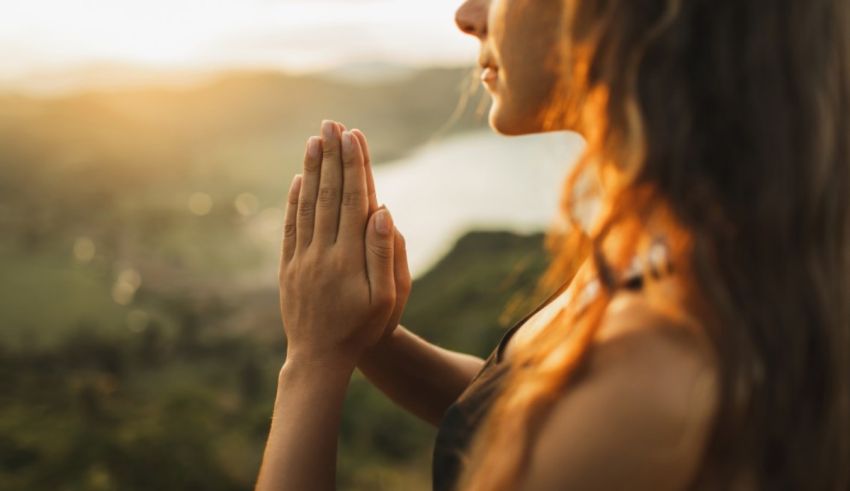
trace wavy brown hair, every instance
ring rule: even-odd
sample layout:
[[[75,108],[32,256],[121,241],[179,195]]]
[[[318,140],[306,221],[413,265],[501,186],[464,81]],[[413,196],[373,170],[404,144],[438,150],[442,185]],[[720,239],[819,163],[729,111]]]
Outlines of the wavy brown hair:
[[[550,287],[574,276],[577,266],[589,258],[603,288],[587,309],[560,315],[515,353],[506,385],[475,438],[461,484],[462,490],[508,490],[521,482],[536,428],[584,360],[615,288],[616,272],[647,243],[645,223],[655,219],[667,232],[676,273],[688,301],[666,307],[695,320],[710,340],[719,370],[717,403],[702,463],[691,484],[691,489],[765,489],[848,490],[850,479],[850,1],[837,0],[562,0],[564,8],[559,90],[549,107],[548,122],[582,123],[588,146],[566,182],[561,208],[571,227],[551,230],[545,240],[553,261],[538,286]],[[589,169],[601,177],[606,196],[600,218],[588,232],[583,232],[574,213],[580,179]],[[602,250],[605,239],[613,229],[624,231],[616,248]]]

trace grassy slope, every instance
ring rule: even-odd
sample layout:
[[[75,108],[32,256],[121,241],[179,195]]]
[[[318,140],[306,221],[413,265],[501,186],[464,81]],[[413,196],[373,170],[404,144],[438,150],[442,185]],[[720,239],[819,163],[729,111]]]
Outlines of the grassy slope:
[[[271,343],[218,328],[220,323],[240,314],[243,298],[196,301],[187,298],[146,299],[147,305],[157,305],[178,326],[176,334],[155,322],[142,331],[116,339],[81,325],[68,329],[64,339],[51,347],[10,351],[0,356],[0,375],[13,382],[0,411],[0,488],[54,489],[61,484],[67,489],[249,489],[261,455],[282,349],[279,327],[265,326],[277,333],[278,341]],[[486,356],[502,331],[499,318],[513,293],[528,292],[543,264],[540,235],[525,237],[496,232],[473,232],[461,238],[454,249],[430,272],[415,282],[404,323],[440,345]],[[341,489],[427,489],[433,429],[397,409],[357,374],[348,395],[341,439],[340,476]],[[525,313],[518,311],[508,316],[512,320]],[[265,309],[276,309],[273,302],[265,302]],[[276,312],[266,312],[265,319],[274,319]]]

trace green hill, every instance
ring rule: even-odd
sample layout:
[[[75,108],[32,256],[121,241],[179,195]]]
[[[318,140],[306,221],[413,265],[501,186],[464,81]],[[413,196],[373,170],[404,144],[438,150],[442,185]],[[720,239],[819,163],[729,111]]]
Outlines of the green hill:
[[[543,234],[525,236],[504,232],[488,232],[472,231],[463,236],[449,253],[430,270],[416,281],[402,323],[426,338],[443,346],[485,357],[507,327],[540,300],[533,290],[547,263],[547,258],[542,247]]]
[[[284,350],[274,291],[238,296],[223,292],[202,298],[189,292],[160,297],[149,291],[143,301],[155,314],[129,331],[124,325],[113,325],[111,336],[84,322],[66,325],[62,339],[50,346],[10,350],[0,345],[0,374],[8,383],[0,413],[0,489],[173,489],[248,490],[252,486],[268,428],[276,377]],[[402,323],[440,345],[486,356],[507,324],[525,314],[523,308],[505,316],[505,306],[515,294],[526,295],[545,262],[542,252],[542,235],[523,236],[494,232],[474,232],[464,236],[441,262],[416,282]],[[341,438],[340,489],[429,489],[430,455],[434,430],[396,408],[356,373],[348,396]],[[233,322],[244,322],[246,309],[253,309],[254,330],[266,336],[247,336],[243,330],[224,327]]]

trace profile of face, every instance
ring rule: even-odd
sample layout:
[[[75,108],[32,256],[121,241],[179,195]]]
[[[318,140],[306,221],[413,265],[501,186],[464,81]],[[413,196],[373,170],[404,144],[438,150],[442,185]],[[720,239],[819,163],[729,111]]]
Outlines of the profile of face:
[[[492,97],[493,102],[489,115],[490,126],[497,132],[507,135],[516,135],[568,129],[563,122],[545,124],[546,110],[551,107],[558,79],[558,70],[553,69],[563,62],[561,52],[558,48],[563,39],[562,28],[563,0],[466,0],[456,12],[455,21],[461,31],[477,38],[480,43],[479,65],[483,68],[482,81]]]

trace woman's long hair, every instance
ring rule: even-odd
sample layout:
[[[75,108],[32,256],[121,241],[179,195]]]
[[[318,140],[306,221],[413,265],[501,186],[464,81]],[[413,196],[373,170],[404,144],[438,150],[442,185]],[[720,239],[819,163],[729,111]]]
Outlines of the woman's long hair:
[[[850,1],[838,0],[563,0],[563,49],[559,51],[561,87],[549,108],[550,121],[582,122],[588,147],[566,182],[562,210],[571,227],[551,229],[545,242],[554,259],[539,284],[555,285],[572,276],[585,258],[589,258],[603,288],[589,307],[578,313],[560,315],[512,355],[510,377],[476,436],[460,488],[478,491],[514,489],[523,477],[536,429],[584,360],[615,287],[615,273],[647,243],[643,224],[652,219],[667,231],[677,278],[690,300],[687,315],[696,318],[712,344],[718,371],[717,401],[700,469],[693,477],[691,488],[734,489],[743,481],[751,489],[850,490],[850,166]],[[600,218],[588,232],[583,232],[574,213],[581,178],[594,170],[607,191]],[[621,230],[617,247],[603,251],[606,236],[614,229]]]

